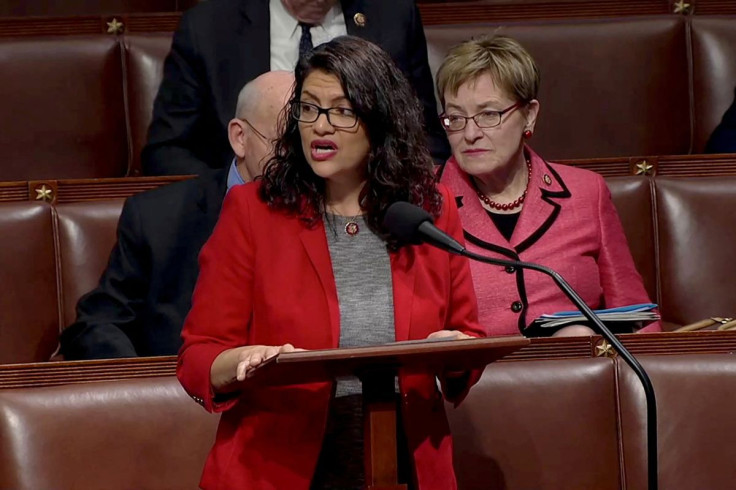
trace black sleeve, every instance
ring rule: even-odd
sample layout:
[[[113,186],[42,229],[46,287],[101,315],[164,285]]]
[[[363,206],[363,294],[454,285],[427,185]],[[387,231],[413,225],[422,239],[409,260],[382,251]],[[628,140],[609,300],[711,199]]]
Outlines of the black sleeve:
[[[195,154],[190,143],[197,140],[191,136],[196,135],[201,129],[204,111],[203,105],[206,98],[204,91],[204,67],[198,57],[194,35],[195,30],[190,26],[189,17],[186,13],[182,18],[179,27],[174,36],[171,50],[165,60],[163,78],[154,103],[152,119],[148,132],[148,139],[141,156],[144,175],[169,175],[200,174],[209,167],[205,161]]]
[[[706,146],[705,153],[736,153],[736,95],[735,100],[724,115],[722,121],[716,128],[712,134]]]
[[[132,339],[139,324],[139,315],[148,291],[150,264],[149,255],[143,241],[139,215],[129,199],[123,207],[117,230],[118,240],[111,254],[108,265],[95,289],[81,298],[77,306],[77,321],[62,332],[60,341],[62,354],[67,360],[136,357],[137,353]]]
[[[438,116],[437,104],[434,92],[434,85],[428,61],[427,46],[420,14],[418,7],[414,3],[412,19],[409,25],[411,30],[411,44],[408,49],[411,56],[411,65],[410,82],[423,105],[425,120],[425,126],[427,133],[430,152],[436,164],[443,165],[450,155],[450,149],[445,132],[440,124]]]

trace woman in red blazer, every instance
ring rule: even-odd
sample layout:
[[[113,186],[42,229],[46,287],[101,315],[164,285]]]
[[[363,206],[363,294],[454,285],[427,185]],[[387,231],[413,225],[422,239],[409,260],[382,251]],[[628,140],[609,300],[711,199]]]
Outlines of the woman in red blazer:
[[[558,271],[576,290],[591,308],[606,308],[649,302],[642,280],[635,268],[622,227],[606,186],[600,175],[586,170],[546,162],[523,143],[532,136],[540,106],[537,97],[539,73],[534,60],[517,41],[503,36],[490,36],[461,43],[450,51],[437,73],[437,88],[444,110],[440,117],[454,153],[442,170],[440,180],[455,194],[468,248],[475,252],[501,258],[540,263]],[[555,331],[528,327],[541,314],[576,309],[548,276],[535,272],[470,263],[479,305],[479,319],[489,335],[519,334],[546,335]],[[586,335],[594,333],[584,325],[561,329],[555,334]],[[645,329],[660,330],[658,321]]]
[[[343,432],[325,429],[340,423],[333,409],[340,399],[332,383],[317,383],[279,387],[242,385],[246,372],[280,351],[344,347],[347,338],[354,345],[364,345],[379,337],[398,341],[431,337],[465,338],[482,335],[469,268],[466,260],[427,246],[403,246],[390,237],[380,223],[388,206],[398,200],[408,201],[423,207],[435,217],[437,226],[460,240],[462,231],[454,201],[445,187],[436,186],[421,126],[421,109],[408,84],[387,55],[376,46],[356,38],[342,37],[320,46],[297,64],[295,93],[288,107],[283,136],[276,142],[276,155],[266,168],[262,181],[233,188],[226,198],[218,224],[200,256],[200,271],[191,311],[184,325],[177,375],[187,392],[208,410],[223,414],[201,481],[202,488],[275,489],[362,488],[362,461],[356,452],[339,450],[357,441],[340,441]],[[444,490],[455,488],[451,442],[441,396],[433,376],[401,372],[398,381],[403,428],[411,458],[405,469],[411,488]],[[467,387],[466,376],[445,392],[462,395]]]

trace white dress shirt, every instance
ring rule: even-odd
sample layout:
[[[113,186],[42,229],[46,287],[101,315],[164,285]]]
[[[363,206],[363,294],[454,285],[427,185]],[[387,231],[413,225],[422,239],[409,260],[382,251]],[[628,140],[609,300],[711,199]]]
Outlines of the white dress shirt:
[[[299,55],[299,44],[303,29],[298,24],[298,20],[287,11],[281,0],[270,0],[269,6],[270,14],[270,67],[271,71],[278,70],[294,71]],[[325,43],[336,37],[347,34],[346,24],[340,2],[336,2],[326,15],[321,24],[313,26],[310,30],[313,46]]]

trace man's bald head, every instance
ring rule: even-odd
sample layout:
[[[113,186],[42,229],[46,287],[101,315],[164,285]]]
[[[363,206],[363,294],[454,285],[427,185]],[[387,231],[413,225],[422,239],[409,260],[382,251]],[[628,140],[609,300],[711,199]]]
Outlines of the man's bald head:
[[[292,93],[294,82],[294,76],[292,72],[282,71],[273,71],[262,74],[245,85],[239,94],[236,109],[236,116],[229,124],[228,130],[230,142],[237,159],[238,170],[243,178],[248,181],[261,174],[263,166],[273,153],[273,141],[277,138],[278,120]]]
[[[270,71],[261,75],[247,83],[241,90],[238,97],[235,118],[248,118],[251,114],[265,113],[269,115],[274,113],[278,114],[288,101],[294,82],[294,72],[282,71]]]

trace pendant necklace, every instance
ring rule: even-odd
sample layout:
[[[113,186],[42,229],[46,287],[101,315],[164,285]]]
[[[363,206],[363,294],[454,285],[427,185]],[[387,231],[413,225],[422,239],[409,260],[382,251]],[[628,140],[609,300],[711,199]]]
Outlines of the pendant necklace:
[[[357,222],[357,216],[348,219],[348,220],[344,228],[346,234],[352,237],[358,234],[360,230],[359,226]]]
[[[332,218],[331,220],[333,224],[333,230],[335,222],[338,217],[346,221],[343,229],[348,236],[353,237],[357,235],[360,231],[360,227],[358,222],[358,218],[363,214],[359,214],[352,216],[347,216],[337,213],[333,210],[329,213]]]

